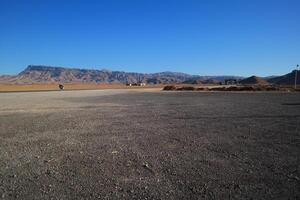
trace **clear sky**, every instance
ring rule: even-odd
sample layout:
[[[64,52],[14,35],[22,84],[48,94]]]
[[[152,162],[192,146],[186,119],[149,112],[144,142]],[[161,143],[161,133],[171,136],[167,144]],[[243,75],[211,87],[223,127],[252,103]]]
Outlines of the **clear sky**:
[[[283,74],[289,72],[295,64],[300,63],[300,0],[104,0],[68,0],[0,0],[0,74],[11,74],[18,73],[30,64],[38,64],[58,66],[62,66],[142,72],[176,71],[202,75],[240,75],[247,76],[255,74],[262,76]]]

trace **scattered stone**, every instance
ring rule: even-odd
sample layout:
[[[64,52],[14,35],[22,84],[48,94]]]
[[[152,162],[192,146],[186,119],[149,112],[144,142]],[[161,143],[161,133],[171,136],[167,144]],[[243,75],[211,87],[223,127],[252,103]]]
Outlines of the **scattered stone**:
[[[149,164],[146,162],[144,162],[143,165],[143,167],[149,168]]]

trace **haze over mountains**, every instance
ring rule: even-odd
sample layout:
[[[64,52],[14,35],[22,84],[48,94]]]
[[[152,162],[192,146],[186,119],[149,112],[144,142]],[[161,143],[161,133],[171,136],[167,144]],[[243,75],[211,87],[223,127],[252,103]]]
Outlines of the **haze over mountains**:
[[[192,75],[183,73],[175,72],[146,73],[139,73],[118,71],[102,70],[94,70],[74,68],[57,67],[38,65],[29,65],[25,70],[16,75],[12,76],[6,75],[0,76],[0,83],[21,84],[44,83],[124,83],[137,83],[141,82],[149,84],[162,84],[175,83],[208,84],[215,84],[219,82],[222,82],[226,79],[240,79],[242,84],[260,84],[264,85],[269,83],[274,84],[290,85],[294,84],[295,70],[292,72],[282,76],[274,77],[267,77],[265,78],[254,76],[247,78],[239,76],[206,76]],[[299,75],[297,79],[297,83],[300,84],[300,71],[298,71]]]

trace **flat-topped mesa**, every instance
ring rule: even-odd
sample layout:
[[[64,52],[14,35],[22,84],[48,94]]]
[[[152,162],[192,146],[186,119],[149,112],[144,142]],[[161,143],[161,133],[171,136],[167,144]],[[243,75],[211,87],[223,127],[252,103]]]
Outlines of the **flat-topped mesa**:
[[[18,74],[24,74],[24,72],[37,71],[75,71],[85,73],[89,72],[93,73],[97,73],[101,72],[106,73],[110,73],[114,72],[108,69],[86,69],[70,67],[53,66],[41,65],[28,65],[27,68],[20,73]]]
[[[150,83],[154,84],[165,83],[180,83],[194,76],[182,73],[174,72],[166,72],[149,74],[143,73],[127,72],[117,71],[113,71],[106,69],[99,70],[93,69],[69,68],[52,66],[40,65],[28,65],[26,69],[17,75],[22,78],[22,80],[26,79],[27,82],[37,83],[44,82],[63,82],[67,83],[76,82],[93,83],[91,82],[102,83]]]
[[[26,69],[20,73],[28,71],[47,71],[62,70],[72,70],[72,68],[68,68],[55,66],[37,65],[28,65]],[[75,69],[74,67],[73,69]]]
[[[63,68],[61,67],[57,67],[42,65],[28,65],[26,69],[25,70],[25,71],[32,70],[45,70],[50,69]]]

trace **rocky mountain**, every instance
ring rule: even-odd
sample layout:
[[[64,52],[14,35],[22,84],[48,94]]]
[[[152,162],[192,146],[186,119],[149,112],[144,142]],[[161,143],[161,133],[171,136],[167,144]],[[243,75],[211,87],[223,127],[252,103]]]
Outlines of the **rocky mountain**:
[[[296,70],[294,70],[290,73],[286,74],[285,75],[272,78],[268,79],[268,82],[275,84],[284,85],[293,85],[295,82],[295,76]],[[300,84],[300,70],[297,70],[297,84]]]
[[[191,78],[190,78],[182,83],[189,84],[218,84],[223,83],[225,79],[235,79],[239,80],[244,78],[240,76],[195,76]]]
[[[212,79],[189,79],[189,80],[182,82],[185,84],[219,84],[222,82]]]
[[[281,76],[263,78],[254,76],[245,79],[239,76],[202,76],[186,74],[184,73],[174,72],[146,73],[139,73],[118,71],[86,69],[45,66],[41,65],[29,65],[25,70],[16,75],[11,76],[9,75],[4,75],[0,76],[0,83],[21,84],[44,83],[135,83],[142,82],[150,84],[166,84],[177,83],[200,84],[217,84],[224,81],[226,79],[244,79],[239,82],[242,84],[257,84],[264,85],[269,83],[281,85],[293,85],[295,78],[295,70],[285,75]],[[297,83],[300,84],[300,70],[298,70],[298,76]]]
[[[18,83],[18,76],[8,75],[1,75],[0,78],[0,83]]]
[[[173,72],[164,72],[148,74],[144,73],[124,72],[120,71],[100,70],[95,70],[74,68],[54,67],[50,66],[34,65],[30,65],[23,71],[15,76],[0,76],[0,83],[15,83],[19,84],[42,83],[53,83],[51,82],[62,83],[131,83],[144,82],[149,84],[172,83],[181,83],[186,81],[195,80],[208,80],[210,79],[218,81],[222,81],[229,76],[201,76],[191,75],[183,73]]]
[[[141,81],[145,81],[145,75],[143,74],[133,73],[117,72],[106,70],[93,70],[85,69],[69,68],[57,67],[45,66],[41,66],[29,65],[25,70],[18,74],[19,79],[27,82],[29,81],[33,83],[57,82],[67,83],[78,82],[85,82],[90,83],[94,82],[99,83],[122,83],[129,82],[129,83]]]
[[[243,79],[239,82],[240,84],[251,85],[267,85],[269,84],[268,81],[267,81],[264,79],[260,77],[254,76],[253,76]]]

